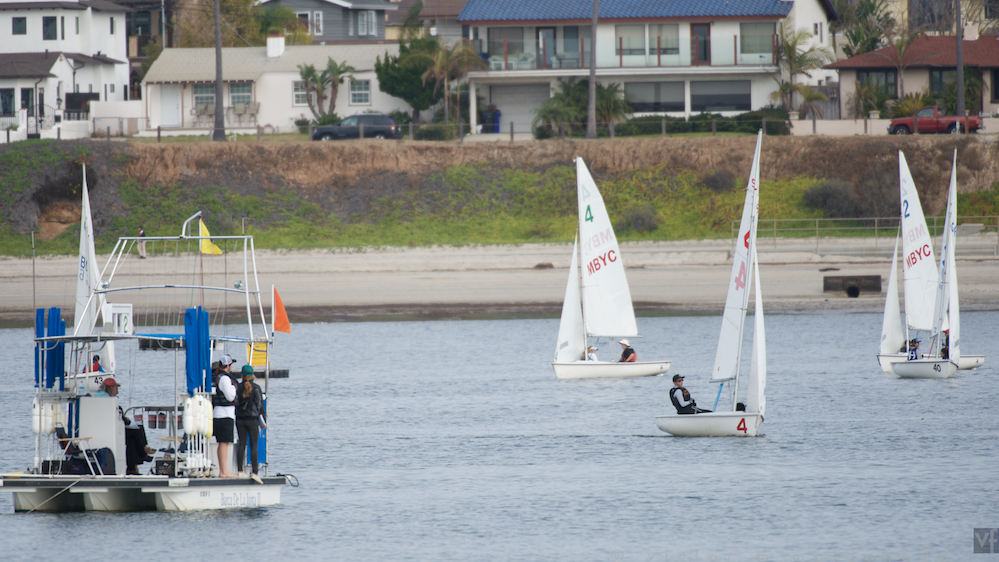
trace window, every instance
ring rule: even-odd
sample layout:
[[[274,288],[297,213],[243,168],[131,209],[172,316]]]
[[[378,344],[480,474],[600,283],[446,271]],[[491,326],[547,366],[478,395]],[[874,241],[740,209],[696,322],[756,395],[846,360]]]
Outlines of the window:
[[[229,85],[230,97],[230,104],[243,103],[250,103],[252,100],[252,83],[232,83]]]
[[[140,11],[133,14],[128,12],[126,15],[126,33],[133,36],[142,36],[151,34],[151,15],[150,11]]]
[[[78,35],[79,35],[80,30],[79,21],[79,16],[75,17],[75,34]]]
[[[43,21],[43,40],[57,40],[57,18],[53,16],[42,17]]]
[[[933,108],[924,108],[917,112],[916,117],[920,118],[929,117],[933,117],[934,112]]]
[[[615,55],[645,55],[645,25],[616,25],[615,49]]]
[[[309,12],[300,12],[296,14],[299,24],[310,33],[312,33],[312,29],[310,23]]]
[[[12,20],[12,35],[26,35],[26,17],[13,17]]]
[[[515,27],[501,28],[488,28],[487,32],[488,36],[488,51],[490,55],[503,57],[505,51],[509,56],[518,55],[524,51],[524,27]]]
[[[370,104],[370,80],[359,80],[350,83],[350,103],[353,105],[363,105]]]
[[[321,11],[314,11],[313,14],[312,28],[314,35],[318,36],[323,34],[323,21],[322,17],[323,15]]]
[[[857,70],[857,80],[863,85],[875,84],[881,87],[886,94],[892,99],[897,99],[896,76],[895,70],[881,70],[867,71]]]
[[[691,94],[691,111],[700,112],[735,111],[751,111],[751,81],[718,81],[690,82]]]
[[[10,116],[15,114],[15,105],[14,101],[15,91],[12,87],[7,89],[0,89],[0,115],[5,116]]]
[[[308,106],[308,92],[304,81],[293,81],[293,106]]]
[[[113,35],[115,34],[115,21],[113,17],[109,18],[110,24],[110,34]]]
[[[991,90],[992,102],[995,103],[999,102],[999,68],[992,68],[991,71],[992,81]]]
[[[74,89],[74,93],[78,93],[80,92],[80,88],[79,84],[74,84],[73,89]]]
[[[948,84],[956,83],[956,69],[930,69],[930,91],[935,95],[942,95]]]
[[[952,31],[953,23],[953,17],[952,13],[953,3],[949,0],[908,0],[909,23],[912,29],[919,27],[925,28],[929,31]]]
[[[658,47],[660,54],[674,55],[679,54],[679,26],[676,24],[668,24],[656,25],[654,24],[649,26],[649,52],[655,54]]]
[[[21,88],[21,109],[27,109],[27,116],[34,116],[34,90],[31,88]]]
[[[371,10],[353,11],[349,12],[349,22],[353,23],[356,18],[356,28],[358,36],[377,35],[377,28],[375,16],[376,12]],[[353,34],[352,28],[350,34]]]
[[[740,23],[740,49],[742,54],[772,54],[774,41],[774,36],[776,32],[774,23],[767,22],[765,23]]]
[[[999,0],[987,0],[984,9],[984,17],[987,19],[999,19]],[[999,95],[994,93],[993,95]]]
[[[215,104],[215,84],[194,84],[194,105],[203,104]]]
[[[631,105],[634,112],[684,112],[684,82],[625,82],[625,97]]]
[[[60,38],[61,40],[65,40],[65,17],[60,17]]]
[[[114,84],[110,84],[110,92],[113,93],[115,92],[115,86]]]

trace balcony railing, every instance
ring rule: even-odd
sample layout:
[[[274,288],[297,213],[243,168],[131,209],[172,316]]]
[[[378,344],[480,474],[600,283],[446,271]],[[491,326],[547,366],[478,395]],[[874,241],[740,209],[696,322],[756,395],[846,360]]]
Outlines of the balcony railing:
[[[731,35],[723,36],[678,38],[674,37],[649,37],[648,42],[643,38],[618,37],[613,40],[597,40],[596,68],[627,68],[717,66],[773,66],[777,64],[777,37],[743,37]],[[584,69],[589,67],[591,39],[585,38],[567,40],[540,38],[535,41],[511,40],[512,39],[474,41],[489,71],[568,69]]]

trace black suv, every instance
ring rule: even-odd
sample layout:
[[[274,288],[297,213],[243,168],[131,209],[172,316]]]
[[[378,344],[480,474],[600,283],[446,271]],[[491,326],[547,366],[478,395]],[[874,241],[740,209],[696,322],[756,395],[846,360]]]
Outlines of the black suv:
[[[364,138],[393,139],[399,139],[403,137],[402,129],[393,118],[382,114],[359,114],[344,119],[334,125],[320,126],[313,129],[312,140],[359,139],[362,124]]]

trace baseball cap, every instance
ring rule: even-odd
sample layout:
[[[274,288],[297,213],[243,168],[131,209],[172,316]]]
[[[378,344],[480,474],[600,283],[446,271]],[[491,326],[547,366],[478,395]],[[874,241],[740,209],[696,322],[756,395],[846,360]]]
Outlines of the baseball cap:
[[[114,378],[109,377],[104,379],[103,378],[103,382],[104,386],[108,387],[115,386],[120,387],[121,385],[120,384],[116,382]]]
[[[226,354],[223,354],[219,361],[222,366],[226,366],[230,365],[234,363],[234,361],[230,355]]]
[[[675,382],[679,380],[683,380],[685,378],[681,375],[677,374],[673,376],[672,380]]]

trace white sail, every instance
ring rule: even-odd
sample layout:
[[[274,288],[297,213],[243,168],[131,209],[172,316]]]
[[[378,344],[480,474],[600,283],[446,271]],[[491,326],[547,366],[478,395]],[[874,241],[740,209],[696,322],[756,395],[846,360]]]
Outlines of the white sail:
[[[753,263],[755,283],[755,310],[752,361],[747,392],[746,411],[751,412],[759,412],[761,416],[765,414],[765,392],[767,368],[766,351],[766,343],[761,288],[758,263],[754,258]]]
[[[949,234],[948,241],[944,258],[947,266],[945,272],[945,280],[948,285],[949,301],[949,311],[948,315],[949,325],[949,360],[956,365],[960,365],[960,315],[958,293],[958,282],[956,272],[956,215],[957,211],[956,190],[956,150],[955,150],[949,191],[947,211],[946,229]]]
[[[584,331],[579,287],[578,252],[578,236],[573,250],[563,305],[555,354],[554,361],[574,361],[582,359],[585,349],[586,341]]]
[[[910,328],[929,331],[934,328],[934,305],[938,282],[938,273],[930,236],[916,190],[903,153],[899,151],[899,158],[903,268],[903,278],[906,320]]]
[[[94,289],[98,282],[98,277],[89,194],[86,176],[86,169],[84,164],[83,169],[81,214],[81,227],[79,253],[79,265],[74,318],[74,335],[84,335],[92,333],[97,321],[97,316],[101,309],[100,299],[96,297],[92,298]]]
[[[582,302],[586,332],[590,335],[607,337],[636,336],[638,332],[629,288],[617,240],[602,198],[582,158],[576,158],[579,226],[579,241],[581,258]]]
[[[755,255],[755,240],[757,232],[760,153],[762,138],[762,130],[758,135],[751,171],[746,191],[746,196],[737,240],[719,340],[711,381],[722,381],[731,380],[737,377],[743,330],[747,310],[752,262]]]
[[[885,303],[880,345],[879,350],[880,354],[890,354],[897,353],[905,341],[900,315],[897,278],[898,256],[898,238],[896,238],[895,248],[893,252],[892,264],[889,276],[887,293]]]

